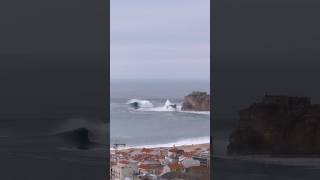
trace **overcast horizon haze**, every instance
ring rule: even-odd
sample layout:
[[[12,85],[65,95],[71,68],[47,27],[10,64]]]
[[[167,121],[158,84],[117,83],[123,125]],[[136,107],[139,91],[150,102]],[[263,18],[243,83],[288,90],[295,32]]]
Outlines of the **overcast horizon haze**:
[[[175,0],[151,1],[143,0],[135,1],[123,0],[119,1],[111,0],[111,17],[110,70],[110,77],[111,81],[122,80],[174,80],[182,81],[195,80],[210,80],[210,0],[204,0],[199,1],[193,0]]]

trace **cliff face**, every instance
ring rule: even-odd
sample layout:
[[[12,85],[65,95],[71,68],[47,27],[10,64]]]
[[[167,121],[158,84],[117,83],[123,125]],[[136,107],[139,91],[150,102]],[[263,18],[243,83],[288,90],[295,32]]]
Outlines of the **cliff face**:
[[[182,110],[187,111],[210,111],[210,95],[205,92],[194,92],[190,94],[186,96],[185,95],[184,101],[182,105]]]
[[[234,154],[244,155],[249,154],[289,154],[293,155],[310,154],[320,154],[320,105],[312,104],[310,103],[310,99],[306,97],[271,96],[265,95],[261,101],[253,104],[249,107],[240,111],[239,114],[240,119],[238,128],[233,131],[230,137],[230,143],[228,147],[228,154]]]

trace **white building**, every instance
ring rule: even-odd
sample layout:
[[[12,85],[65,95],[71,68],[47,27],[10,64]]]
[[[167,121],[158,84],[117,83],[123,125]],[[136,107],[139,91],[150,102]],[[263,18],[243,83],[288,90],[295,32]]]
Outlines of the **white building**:
[[[161,173],[162,171],[163,165],[159,162],[161,161],[155,160],[149,160],[145,161],[139,164],[138,168],[140,173],[145,174],[155,174],[157,175]]]
[[[198,154],[199,155],[195,155],[194,154],[193,159],[196,160],[200,161],[200,165],[203,166],[210,167],[210,153],[209,151],[205,151]]]
[[[200,161],[199,160],[189,159],[185,158],[187,159],[184,159],[181,161],[181,165],[182,164],[184,168],[188,168],[196,166],[200,166]]]
[[[136,174],[138,173],[138,169],[137,162],[135,161],[126,161],[124,160],[117,163],[117,164],[111,167],[110,171],[112,180],[118,180],[133,179]]]

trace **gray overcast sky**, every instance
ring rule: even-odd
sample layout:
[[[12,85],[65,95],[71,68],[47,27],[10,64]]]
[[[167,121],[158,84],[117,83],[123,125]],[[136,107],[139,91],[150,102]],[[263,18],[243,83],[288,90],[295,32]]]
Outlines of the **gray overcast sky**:
[[[210,0],[111,0],[111,7],[111,79],[175,79],[186,80],[201,79],[205,80],[209,79],[210,73],[210,69],[209,65],[210,61],[210,11]]]

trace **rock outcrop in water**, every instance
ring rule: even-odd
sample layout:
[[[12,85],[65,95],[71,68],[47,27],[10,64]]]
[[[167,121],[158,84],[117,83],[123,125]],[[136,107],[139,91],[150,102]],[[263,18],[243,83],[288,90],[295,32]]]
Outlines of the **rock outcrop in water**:
[[[239,114],[240,119],[238,128],[232,132],[230,139],[230,143],[228,147],[228,153],[232,155],[266,154],[281,155],[305,155],[320,154],[320,105],[316,104],[311,104],[309,97],[300,97],[278,96],[265,95],[260,102],[254,103],[249,107],[240,111]]]
[[[177,105],[173,103],[171,103],[168,99],[165,103],[164,107],[168,110],[171,110],[176,111],[177,109]]]
[[[192,92],[192,93],[186,96],[185,95],[184,101],[182,105],[182,110],[185,111],[210,111],[210,95],[205,92]]]

